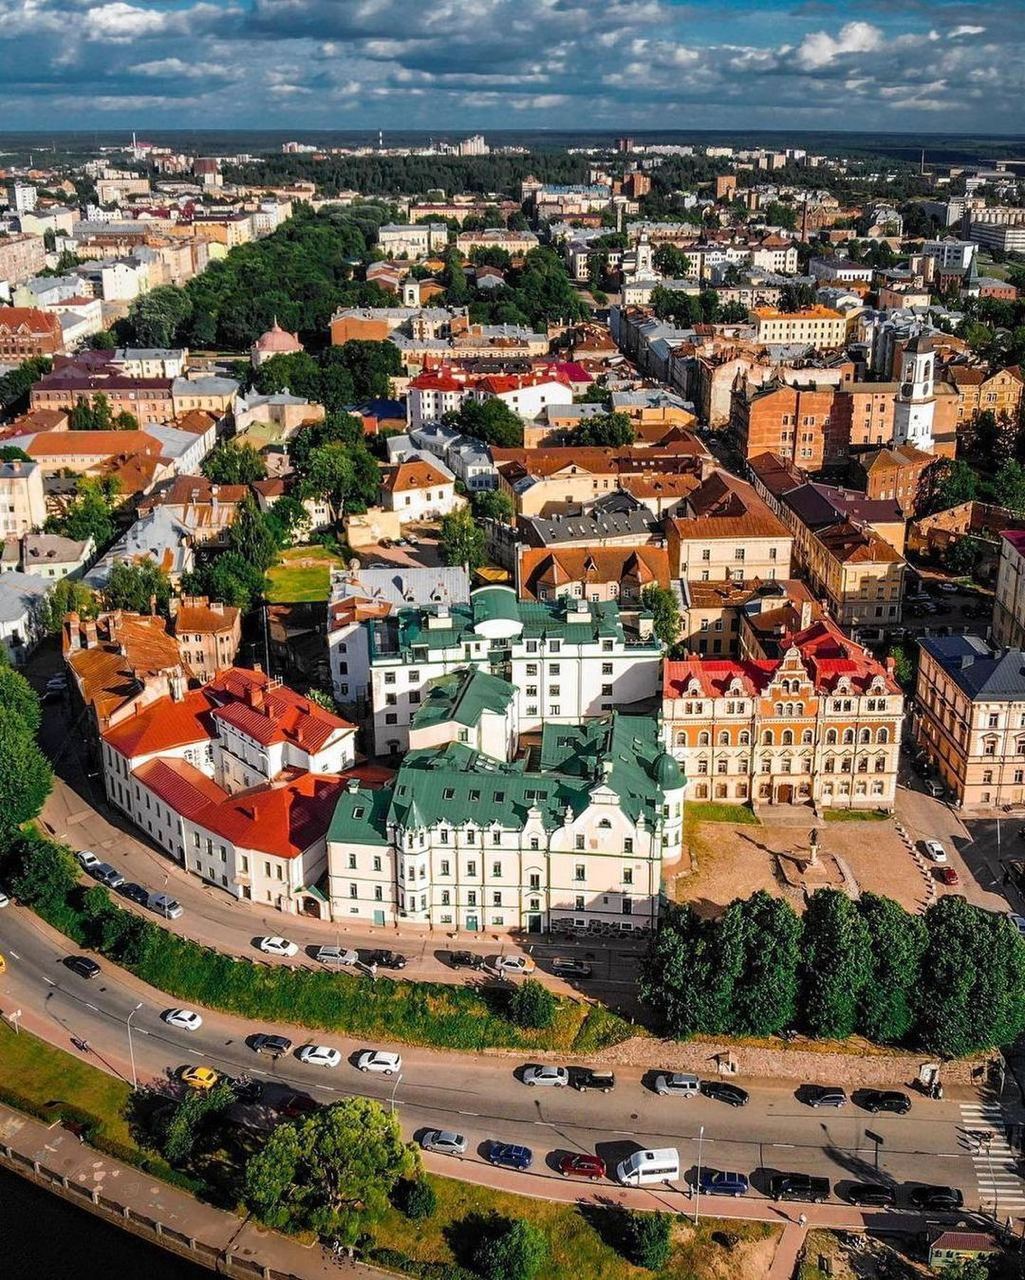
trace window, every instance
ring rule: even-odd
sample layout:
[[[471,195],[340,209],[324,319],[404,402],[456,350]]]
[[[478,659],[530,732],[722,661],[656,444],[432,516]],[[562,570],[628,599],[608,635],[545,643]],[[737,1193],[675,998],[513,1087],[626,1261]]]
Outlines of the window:
[[[709,746],[711,741],[710,733],[706,731],[702,731],[698,733],[697,745],[700,747],[705,746]]]
[[[628,837],[624,839],[624,853],[629,854],[633,854],[634,846],[633,838]]]
[[[604,662],[602,665],[602,676],[613,675],[613,664],[610,662]]]
[[[585,910],[585,900],[584,895],[576,895],[575,900],[575,911],[581,911]]]
[[[627,885],[632,885],[633,881],[633,868],[624,868],[623,873],[623,883]]]
[[[580,882],[584,881],[586,878],[586,868],[585,864],[576,864],[574,874],[574,880]]]
[[[585,847],[585,839],[583,835],[579,834],[575,838],[575,848],[582,851]]]
[[[467,863],[467,876],[472,877],[476,877],[476,861],[471,859]]]
[[[357,865],[357,859],[355,853],[349,853],[348,858],[348,869],[356,869]]]
[[[443,876],[450,876],[450,861],[447,859],[442,859],[440,863],[439,874]]]
[[[536,891],[540,889],[540,877],[539,873],[530,873],[529,880],[529,887],[532,891]]]
[[[501,862],[493,862],[492,867],[492,878],[500,878],[502,874],[502,866]]]

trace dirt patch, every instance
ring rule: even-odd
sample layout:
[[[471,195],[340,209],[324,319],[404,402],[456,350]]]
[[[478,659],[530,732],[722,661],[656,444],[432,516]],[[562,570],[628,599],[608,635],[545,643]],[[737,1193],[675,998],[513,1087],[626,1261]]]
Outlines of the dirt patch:
[[[717,1223],[701,1223],[697,1228],[689,1221],[678,1219],[673,1228],[673,1255],[665,1276],[685,1277],[689,1280],[762,1280],[768,1273],[780,1233],[780,1228],[769,1224],[734,1222],[726,1219]]]
[[[912,1235],[887,1235],[886,1239],[858,1234],[814,1229],[808,1232],[802,1264],[797,1273],[797,1280],[824,1280],[828,1276],[835,1280],[911,1280],[934,1275],[920,1257],[916,1241]]]

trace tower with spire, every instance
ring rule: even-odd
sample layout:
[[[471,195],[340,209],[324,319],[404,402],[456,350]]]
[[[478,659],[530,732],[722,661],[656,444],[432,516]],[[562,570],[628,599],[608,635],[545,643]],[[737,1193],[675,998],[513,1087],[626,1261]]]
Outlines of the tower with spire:
[[[931,338],[923,334],[911,340],[901,354],[900,385],[894,408],[894,443],[898,445],[909,444],[927,453],[933,450],[933,422],[935,407],[935,354]]]

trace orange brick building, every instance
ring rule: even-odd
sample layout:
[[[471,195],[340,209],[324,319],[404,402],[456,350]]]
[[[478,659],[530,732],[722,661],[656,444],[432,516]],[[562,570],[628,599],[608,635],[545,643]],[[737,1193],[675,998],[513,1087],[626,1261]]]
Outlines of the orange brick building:
[[[806,470],[815,471],[844,457],[847,442],[834,417],[835,388],[771,383],[760,387],[735,391],[731,402],[731,428],[745,459],[772,452]]]
[[[835,400],[834,413],[837,434],[849,448],[862,448],[889,444],[893,437],[894,404],[900,383],[849,383]]]
[[[62,332],[59,319],[56,314],[32,308],[0,308],[0,363],[17,363],[32,357],[51,356],[62,351]]]

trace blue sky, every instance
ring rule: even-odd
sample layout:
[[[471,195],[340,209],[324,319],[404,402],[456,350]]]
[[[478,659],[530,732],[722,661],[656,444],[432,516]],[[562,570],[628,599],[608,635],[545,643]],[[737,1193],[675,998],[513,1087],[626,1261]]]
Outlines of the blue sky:
[[[865,0],[858,6],[826,0],[385,0],[0,0],[0,129],[208,127],[466,130],[496,128],[799,129],[1025,133],[1025,29],[1020,4],[957,0]]]

